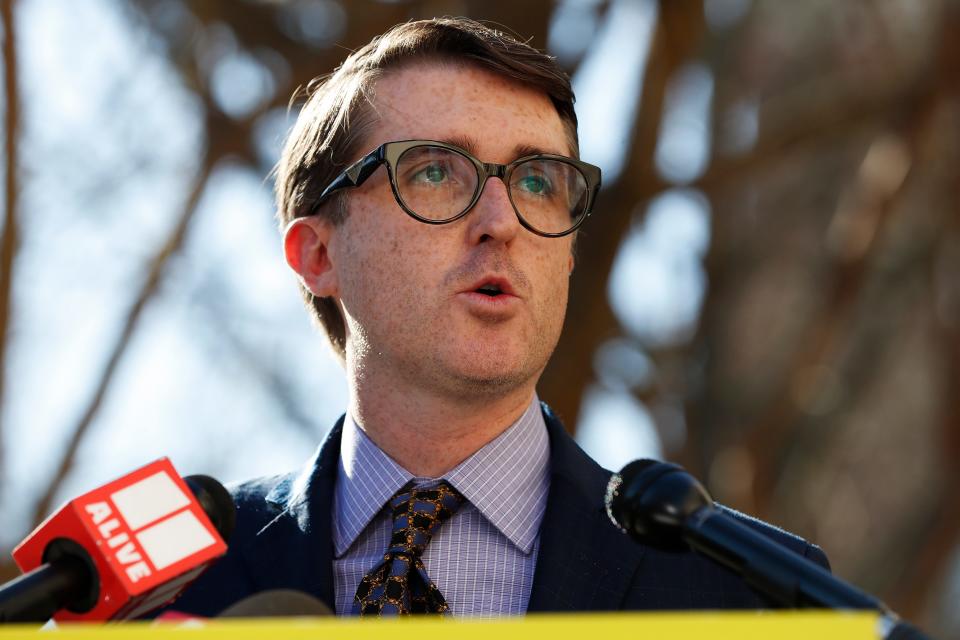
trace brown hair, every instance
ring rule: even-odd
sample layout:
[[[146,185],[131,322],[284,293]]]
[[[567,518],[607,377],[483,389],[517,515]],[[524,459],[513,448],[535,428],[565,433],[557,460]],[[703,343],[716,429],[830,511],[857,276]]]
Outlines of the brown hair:
[[[467,18],[440,18],[405,23],[396,26],[350,55],[332,74],[315,79],[306,88],[307,101],[287,139],[275,172],[276,206],[281,229],[295,218],[315,214],[324,216],[334,224],[340,224],[348,213],[343,193],[322,204],[318,202],[320,193],[352,160],[366,149],[359,148],[373,120],[370,93],[377,79],[386,72],[414,61],[432,59],[470,64],[541,91],[550,98],[568,134],[571,151],[578,155],[577,121],[573,106],[574,97],[568,76],[551,57],[509,35]],[[318,298],[301,286],[305,301],[326,332],[332,346],[342,361],[345,356],[345,325],[339,309],[332,298]]]

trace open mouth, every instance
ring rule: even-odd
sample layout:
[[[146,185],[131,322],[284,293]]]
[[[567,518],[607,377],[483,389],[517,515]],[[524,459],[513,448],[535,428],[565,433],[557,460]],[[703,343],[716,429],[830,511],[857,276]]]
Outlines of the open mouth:
[[[491,297],[495,297],[503,293],[500,287],[494,284],[485,284],[475,290],[478,293]]]

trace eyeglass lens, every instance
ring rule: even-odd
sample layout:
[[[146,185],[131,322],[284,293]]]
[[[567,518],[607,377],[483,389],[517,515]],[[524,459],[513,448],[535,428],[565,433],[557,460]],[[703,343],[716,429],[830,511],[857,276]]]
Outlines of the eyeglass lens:
[[[476,193],[479,181],[478,169],[470,159],[452,150],[441,147],[424,145],[411,148],[401,155],[395,168],[395,180],[398,193],[405,206],[416,215],[429,220],[442,221],[457,217],[470,205]],[[531,226],[542,233],[562,233],[574,226],[585,212],[588,198],[587,180],[575,166],[561,161],[549,159],[532,159],[515,166],[508,177],[507,189],[518,214]]]

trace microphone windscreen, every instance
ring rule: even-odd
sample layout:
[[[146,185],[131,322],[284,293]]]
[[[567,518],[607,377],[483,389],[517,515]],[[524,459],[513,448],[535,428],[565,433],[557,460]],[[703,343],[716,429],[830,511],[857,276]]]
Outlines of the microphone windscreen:
[[[701,484],[681,467],[675,464],[644,459],[628,463],[618,474],[614,474],[608,484],[605,500],[607,514],[614,524],[640,542],[666,550],[682,550],[687,548],[687,544],[682,538],[682,527],[685,519],[700,508],[713,506],[713,501]]]
[[[334,615],[333,611],[324,603],[315,597],[296,590],[284,589],[280,589],[261,592],[243,599],[228,607],[216,617],[221,618],[285,617],[301,617],[330,616]]]
[[[225,487],[217,480],[207,475],[198,474],[185,477],[184,481],[191,490],[222,539],[228,541],[234,529],[236,521],[236,508],[232,497]]]
[[[628,532],[630,525],[628,519],[630,515],[629,511],[625,512],[625,492],[629,492],[635,496],[637,492],[637,479],[644,476],[645,472],[654,472],[650,475],[657,476],[656,472],[664,463],[650,459],[639,459],[629,463],[621,469],[621,471],[612,475],[607,486],[604,501],[607,514],[612,523],[623,531]],[[641,484],[645,486],[650,480],[644,480]]]

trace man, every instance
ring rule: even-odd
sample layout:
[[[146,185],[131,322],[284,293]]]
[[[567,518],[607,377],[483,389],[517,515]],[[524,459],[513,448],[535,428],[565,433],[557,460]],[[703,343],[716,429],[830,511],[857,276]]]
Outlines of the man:
[[[459,615],[496,615],[551,610],[759,607],[763,601],[735,576],[690,553],[667,554],[636,545],[614,527],[603,514],[602,497],[609,475],[574,445],[557,418],[538,402],[535,386],[561,334],[576,232],[590,211],[599,186],[599,169],[579,161],[573,98],[568,79],[549,57],[503,34],[462,18],[402,24],[358,51],[314,90],[289,138],[277,171],[277,199],[287,261],[298,276],[307,300],[345,366],[351,400],[346,414],[304,470],[236,486],[239,522],[228,552],[174,607],[208,616],[256,591],[288,587],[317,596],[342,615],[429,611]],[[825,564],[822,552],[799,539],[756,522],[755,527],[796,551]]]

